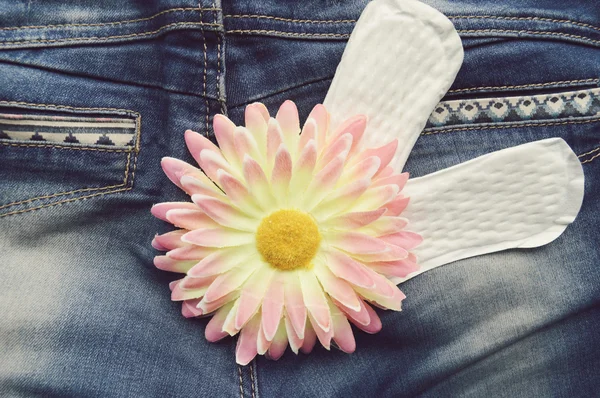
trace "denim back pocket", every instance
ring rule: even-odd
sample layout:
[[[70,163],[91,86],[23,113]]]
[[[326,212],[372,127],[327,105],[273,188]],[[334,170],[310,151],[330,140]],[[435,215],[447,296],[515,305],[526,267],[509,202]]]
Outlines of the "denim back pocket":
[[[525,94],[505,93],[501,96],[472,98],[443,101],[438,104],[432,113],[425,128],[417,142],[406,166],[413,176],[421,176],[494,151],[529,142],[554,137],[560,137],[568,143],[584,165],[592,163],[600,154],[600,135],[597,130],[600,123],[600,88],[589,88],[585,89],[556,90]]]
[[[140,115],[133,111],[113,109],[92,109],[43,104],[29,104],[0,101],[0,217],[8,216],[103,195],[130,190],[132,187],[139,144]]]

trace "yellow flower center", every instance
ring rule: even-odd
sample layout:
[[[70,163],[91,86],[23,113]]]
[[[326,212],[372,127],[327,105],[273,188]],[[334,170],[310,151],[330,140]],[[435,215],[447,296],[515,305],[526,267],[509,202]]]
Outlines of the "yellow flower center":
[[[321,236],[314,220],[309,214],[294,209],[282,209],[272,213],[262,220],[256,232],[256,240],[257,248],[264,260],[274,267],[280,270],[291,270],[302,267],[308,268],[312,266],[311,261],[315,256],[321,240]]]

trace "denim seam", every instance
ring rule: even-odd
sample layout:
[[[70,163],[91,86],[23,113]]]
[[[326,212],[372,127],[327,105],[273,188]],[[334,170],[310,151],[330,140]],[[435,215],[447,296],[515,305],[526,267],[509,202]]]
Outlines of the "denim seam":
[[[595,155],[589,159],[585,160],[586,161],[581,161],[582,164],[585,164],[590,163],[597,158],[600,157],[600,153],[599,153]]]
[[[324,23],[322,24],[335,23],[354,23],[358,21],[354,19],[336,20],[315,20],[297,19],[293,19],[274,16],[265,15],[247,14],[242,14],[240,15],[224,15],[224,18],[246,18],[263,19],[267,19],[286,22],[305,23],[313,24],[317,24]]]
[[[596,40],[578,35],[556,32],[537,31],[529,30],[488,29],[473,29],[471,30],[457,30],[458,34],[481,33],[503,33],[524,34],[528,34],[540,36],[554,36],[580,40],[592,44],[600,44],[600,40]],[[350,34],[326,33],[316,33],[294,32],[275,30],[236,29],[227,31],[227,33],[234,34],[273,34],[285,37],[305,37],[309,38],[314,37],[325,37],[346,38],[350,37]]]
[[[448,128],[442,128],[439,130],[431,130],[422,132],[421,135],[431,135],[459,131],[481,130],[514,128],[529,127],[538,127],[562,125],[575,124],[582,124],[600,122],[600,117],[594,117],[593,119],[583,120],[572,120],[560,122],[538,122],[540,123],[529,122],[517,124],[511,124],[493,125],[470,127],[465,126]]]
[[[588,152],[578,155],[578,158],[583,158],[586,156],[596,153],[595,155],[588,159],[584,160],[581,161],[582,164],[590,163],[597,158],[600,157],[600,147],[598,147]]]
[[[226,33],[237,34],[251,34],[255,33],[260,34],[269,34],[271,33],[286,37],[327,37],[348,38],[351,34],[325,33],[311,33],[291,32],[275,30],[266,30],[239,29],[235,30],[230,30]]]
[[[600,44],[600,40],[596,40],[583,36],[577,35],[558,32],[550,32],[534,30],[520,30],[498,29],[469,29],[467,30],[457,30],[458,34],[481,33],[503,33],[524,34],[528,34],[542,36],[556,36],[575,39],[594,44]]]
[[[98,112],[109,111],[124,112],[135,115],[136,127],[136,141],[134,147],[130,150],[115,150],[96,148],[79,148],[54,145],[17,144],[1,143],[0,144],[11,146],[40,147],[60,149],[87,150],[128,153],[126,160],[126,165],[122,184],[113,185],[95,188],[87,188],[79,189],[67,192],[41,196],[22,201],[16,202],[2,206],[0,209],[16,205],[44,199],[82,192],[93,191],[104,191],[115,188],[120,188],[110,191],[97,193],[80,197],[72,198],[31,208],[0,214],[0,218],[11,215],[23,213],[66,203],[109,194],[133,189],[141,139],[141,113],[132,110],[115,108],[100,108],[76,107],[64,105],[48,104],[38,104],[19,101],[0,101],[0,105],[13,106],[22,105],[40,109],[57,110],[64,109],[84,111],[83,110]],[[134,153],[133,168],[131,169],[131,154]],[[131,170],[131,179],[129,182],[129,176]]]
[[[101,40],[112,39],[116,39],[136,37],[142,37],[157,34],[170,27],[185,25],[190,26],[203,28],[203,26],[209,26],[222,27],[222,25],[218,24],[199,22],[179,22],[177,23],[167,24],[153,31],[142,32],[124,35],[108,36],[99,36],[75,38],[53,39],[39,39],[15,41],[0,41],[0,47],[3,46],[17,44],[39,43],[68,42],[82,42],[101,39]]]
[[[579,158],[592,154],[596,152],[600,151],[600,147],[599,147],[597,148],[596,148],[588,152],[584,153],[580,155],[578,155]]]
[[[446,16],[450,19],[494,19],[498,20],[521,21],[537,21],[557,23],[561,23],[570,24],[583,27],[588,28],[595,30],[600,31],[600,27],[593,25],[575,21],[563,19],[555,19],[539,17],[507,17],[488,15],[453,15],[449,16]]]
[[[238,368],[239,384],[240,398],[244,398],[243,382],[242,375],[242,369],[241,365],[237,365]]]
[[[148,21],[168,13],[187,11],[198,11],[198,8],[194,7],[187,7],[181,8],[168,9],[148,17],[138,19],[101,23],[66,24],[47,25],[31,26],[7,27],[0,28],[0,31],[12,30],[31,29],[57,28],[70,27],[93,27],[110,26],[134,23]],[[203,11],[220,11],[220,9],[212,8],[202,8]]]
[[[253,360],[253,363],[251,363],[249,371],[250,375],[251,383],[251,394],[252,398],[256,398],[255,390],[256,390],[255,386],[254,367],[255,362]]]
[[[221,33],[217,33],[217,75],[216,79],[217,99],[219,103],[220,107],[221,113],[226,115],[227,113],[225,107],[225,101],[223,93],[221,91],[221,73],[222,75],[221,66]],[[214,16],[213,22],[218,24],[217,16],[217,12],[214,12],[213,16]],[[216,5],[216,0],[213,0],[213,8],[217,8]]]
[[[122,150],[118,149],[105,149],[101,148],[81,147],[77,147],[58,144],[54,145],[45,144],[25,143],[18,143],[0,142],[0,145],[6,146],[21,147],[27,147],[50,148],[70,150],[93,151],[107,152],[122,153],[129,153],[133,151],[133,149]]]
[[[482,90],[496,90],[509,89],[532,88],[539,88],[563,84],[584,83],[600,83],[600,79],[594,78],[585,79],[564,81],[559,81],[540,83],[517,85],[493,86],[487,86],[467,88],[449,90],[448,93],[456,93],[473,91]]]
[[[203,94],[205,102],[205,136],[208,136],[209,128],[208,126],[209,122],[209,104],[207,96],[206,98],[207,76],[207,64],[208,66],[207,57],[207,48],[205,32],[203,27],[201,27],[201,31],[203,50],[204,63],[203,70]],[[203,14],[200,10],[200,20],[203,21]],[[201,9],[201,3],[199,3],[199,9]]]
[[[127,188],[123,188],[107,192],[102,192],[89,195],[81,197],[66,199],[61,201],[32,208],[28,209],[24,209],[19,211],[15,211],[3,214],[0,215],[0,218],[12,215],[38,210],[43,208],[61,205],[65,203],[83,200],[93,197],[97,196],[101,196],[105,195],[124,191],[128,191],[132,189],[132,186]]]

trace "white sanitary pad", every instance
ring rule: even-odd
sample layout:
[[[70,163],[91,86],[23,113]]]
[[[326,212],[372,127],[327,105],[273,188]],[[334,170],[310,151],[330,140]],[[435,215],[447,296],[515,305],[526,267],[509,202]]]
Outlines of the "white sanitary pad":
[[[525,248],[542,246],[556,239],[576,217],[582,204],[584,189],[584,179],[582,165],[567,143],[558,137],[529,143],[488,154],[456,166],[433,173],[421,178],[410,179],[403,192],[412,198],[410,204],[403,214],[409,221],[408,229],[420,233],[424,239],[423,243],[413,251],[419,258],[420,271],[396,282],[403,281],[435,267],[465,258],[511,248]]]
[[[397,170],[401,170],[415,142],[434,108],[450,87],[462,63],[463,50],[460,38],[449,20],[436,10],[415,0],[377,0],[368,5],[363,12],[350,38],[323,105],[331,112],[332,125],[337,125],[344,119],[359,114],[366,114],[369,119],[363,143],[369,147],[378,147],[398,137],[399,147],[392,164]]]
[[[562,139],[547,139],[496,152],[409,182],[404,191],[412,200],[403,214],[410,222],[408,229],[421,234],[425,241],[415,250],[422,270],[397,282],[403,281],[432,268],[465,258],[511,248],[524,248],[544,245],[557,238],[576,217],[583,199],[583,171],[578,158]],[[354,114],[365,114],[370,118],[364,139],[367,146],[378,147],[398,137],[399,147],[392,164],[397,172],[401,171],[414,144],[435,106],[450,87],[462,63],[463,53],[461,41],[451,22],[436,10],[415,0],[374,0],[363,12],[352,34],[324,103],[331,113],[333,126]]]

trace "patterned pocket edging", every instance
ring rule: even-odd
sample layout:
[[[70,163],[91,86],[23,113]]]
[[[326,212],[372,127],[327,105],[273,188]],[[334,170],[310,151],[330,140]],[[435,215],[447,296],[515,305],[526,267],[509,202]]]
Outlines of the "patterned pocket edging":
[[[538,121],[550,121],[558,119],[576,118],[600,116],[600,88],[539,95],[469,99],[445,101],[439,103],[430,116],[425,128],[440,128],[488,123]]]

